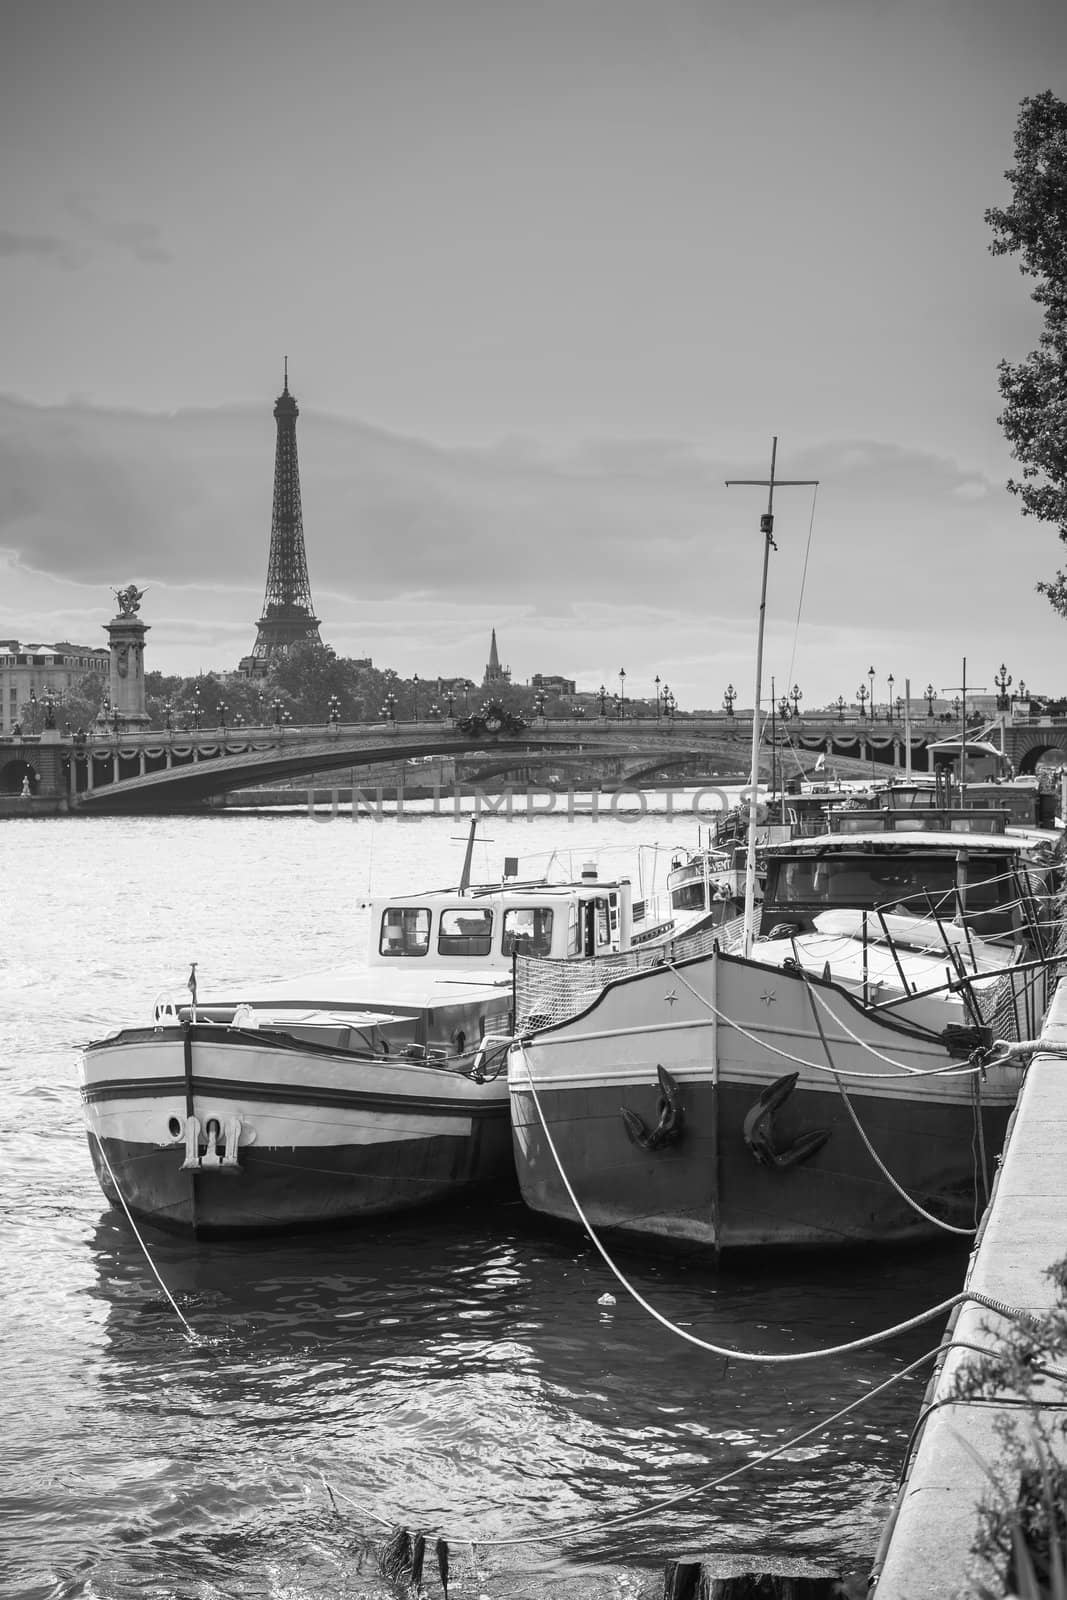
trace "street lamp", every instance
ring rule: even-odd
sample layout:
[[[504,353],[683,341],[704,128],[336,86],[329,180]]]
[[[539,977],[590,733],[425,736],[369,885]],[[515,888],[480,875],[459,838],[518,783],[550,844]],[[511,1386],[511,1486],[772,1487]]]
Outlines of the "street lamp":
[[[663,702],[665,715],[673,722],[676,706],[676,699],[669,687],[665,683],[663,691]]]
[[[396,719],[397,695],[392,692],[386,693],[380,714],[384,720],[388,720],[395,725]]]
[[[868,698],[868,689],[861,682],[856,691],[856,695],[859,705],[861,718],[866,719],[866,702]]]
[[[454,711],[455,693],[451,688],[444,696],[447,704],[447,712],[450,720],[454,720]]]
[[[875,716],[874,683],[875,675],[875,670],[872,664],[867,670],[867,674],[869,682],[869,694],[870,716],[873,723]]]
[[[600,707],[599,715],[603,718],[605,715],[606,700],[608,692],[603,682],[596,693],[599,699]]]
[[[838,712],[838,720],[843,722],[847,703],[842,695],[839,694],[837,701],[832,703],[836,708]]]
[[[795,683],[793,687],[789,692],[789,697],[793,704],[793,713],[794,717],[799,717],[799,702],[803,697],[802,691]]]
[[[783,721],[788,721],[790,717],[790,708],[788,696],[784,695],[778,700],[778,712],[779,718]]]
[[[924,692],[928,707],[928,717],[932,719],[934,715],[934,708],[933,703],[935,694],[935,690],[932,684],[928,684]]]
[[[339,698],[335,693],[329,697],[327,704],[327,724],[335,728],[341,722],[341,706]]]
[[[895,681],[894,676],[891,672],[888,676],[888,681],[889,695],[887,709],[887,722],[892,722],[893,714],[893,686]]]
[[[904,701],[904,697],[898,695],[895,703],[896,705],[897,721],[903,721]]]
[[[417,722],[419,717],[418,702],[419,677],[417,673],[413,675],[412,683],[413,685],[413,693],[412,697],[413,703],[413,720]]]
[[[194,691],[193,699],[194,701],[194,723],[196,731],[200,730],[201,703],[201,691],[199,685]]]
[[[660,693],[661,679],[659,674],[657,673],[654,680],[656,697],[656,719],[659,720],[661,712]]]
[[[220,701],[217,706],[218,725],[225,733],[226,721],[226,711],[227,709],[226,704]]]
[[[280,727],[282,720],[282,704],[280,700],[276,698],[272,704],[272,710],[274,723],[276,727]]]
[[[533,703],[535,713],[543,723],[545,719],[545,713],[546,695],[543,689],[539,689],[535,695]]]
[[[620,716],[625,716],[625,681],[626,673],[624,668],[619,668],[620,692]]]
[[[170,732],[172,724],[172,705],[168,701],[163,708],[164,724],[165,730]]]
[[[737,696],[737,692],[731,682],[724,691],[723,702],[727,716],[731,718],[734,716],[734,706]]]
[[[30,727],[31,733],[35,735],[37,732],[37,699],[35,689],[31,687],[29,694],[30,716]]]
[[[996,708],[998,712],[1008,711],[1009,706],[1009,700],[1007,692],[1013,681],[1012,675],[1007,672],[1006,666],[1002,663],[998,672],[993,677],[998,690]]]

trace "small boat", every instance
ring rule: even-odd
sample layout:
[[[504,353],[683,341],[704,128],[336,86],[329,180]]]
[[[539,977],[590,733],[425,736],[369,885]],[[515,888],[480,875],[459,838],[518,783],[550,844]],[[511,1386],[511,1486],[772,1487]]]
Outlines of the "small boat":
[[[721,1250],[901,1242],[974,1226],[1018,1089],[1019,1067],[998,1063],[993,1041],[1035,1038],[1052,988],[1052,868],[1048,844],[1008,833],[1003,811],[925,809],[903,812],[886,809],[831,811],[829,832],[767,847],[763,902],[747,949],[743,917],[649,955],[634,951],[607,975],[570,969],[564,994],[549,963],[524,959],[516,975],[516,1027],[508,1069],[516,1160],[523,1200],[538,1213],[645,1240]]]
[[[206,1236],[305,1228],[400,1212],[473,1192],[515,1188],[503,1052],[486,1051],[484,1039],[511,1029],[513,963],[525,951],[565,968],[574,958],[613,959],[642,944],[652,949],[682,924],[654,899],[634,901],[629,879],[601,880],[590,864],[577,882],[517,881],[469,887],[470,842],[460,888],[369,900],[370,947],[364,964],[271,983],[251,979],[209,992],[191,975],[189,987],[157,1002],[151,1022],[89,1044],[81,1056],[81,1091],[92,1159],[107,1198],[162,1228]]]

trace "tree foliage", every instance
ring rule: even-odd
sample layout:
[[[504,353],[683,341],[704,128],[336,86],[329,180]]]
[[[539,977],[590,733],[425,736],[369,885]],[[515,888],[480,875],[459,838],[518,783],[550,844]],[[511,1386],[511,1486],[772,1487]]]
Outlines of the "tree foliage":
[[[1021,272],[1035,281],[1030,297],[1042,308],[1043,322],[1038,348],[1018,363],[1000,362],[998,382],[1006,406],[998,420],[1022,470],[1021,480],[1009,480],[1008,489],[1020,498],[1024,513],[1057,526],[1060,539],[1067,542],[1067,104],[1048,92],[1022,100],[1014,141],[1015,166],[1004,175],[1013,188],[1009,206],[986,210],[986,220],[993,231],[992,253],[1017,255]],[[1061,569],[1053,580],[1036,585],[1060,614],[1067,616],[1067,572]]]

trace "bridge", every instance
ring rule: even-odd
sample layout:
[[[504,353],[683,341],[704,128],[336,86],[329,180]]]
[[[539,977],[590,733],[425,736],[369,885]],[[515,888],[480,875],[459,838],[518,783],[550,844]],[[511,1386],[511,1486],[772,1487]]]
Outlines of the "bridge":
[[[0,795],[6,815],[44,802],[51,811],[160,813],[201,809],[235,790],[343,771],[358,783],[358,772],[422,757],[474,759],[477,778],[519,776],[573,759],[608,762],[616,780],[631,785],[691,762],[703,762],[710,782],[724,765],[731,775],[748,771],[752,719],[737,715],[534,719],[527,724],[504,712],[502,725],[475,718],[300,727],[284,726],[136,731],[97,728],[78,738],[49,729],[38,735],[0,736]],[[820,753],[831,763],[902,769],[909,737],[913,769],[929,770],[931,746],[957,737],[959,728],[933,717],[903,723],[875,723],[861,717],[798,716],[776,726],[776,742],[811,767]],[[1033,772],[1042,756],[1067,765],[1067,719],[1042,718],[1004,724],[994,735],[1020,775]],[[769,776],[772,754],[765,740],[761,769]]]

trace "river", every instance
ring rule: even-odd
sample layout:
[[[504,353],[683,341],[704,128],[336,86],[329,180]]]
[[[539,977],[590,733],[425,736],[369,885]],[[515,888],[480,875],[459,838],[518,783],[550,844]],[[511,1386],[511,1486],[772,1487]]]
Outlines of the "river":
[[[400,1595],[377,1571],[376,1548],[397,1524],[449,1540],[452,1595],[647,1600],[661,1593],[663,1560],[684,1551],[763,1549],[860,1565],[874,1550],[925,1378],[898,1382],[829,1430],[713,1489],[708,1485],[877,1387],[938,1342],[939,1324],[853,1355],[782,1368],[723,1362],[676,1338],[626,1295],[581,1233],[550,1230],[517,1204],[421,1214],[333,1234],[247,1243],[190,1243],[145,1230],[147,1252],[197,1338],[188,1340],[126,1219],[108,1208],[93,1176],[76,1088],[77,1048],[123,1024],[148,1020],[157,993],[180,988],[194,959],[205,988],[253,971],[274,977],[362,955],[367,891],[440,886],[457,879],[466,828],[447,815],[406,822],[224,813],[202,817],[13,819],[0,824],[4,928],[0,1021],[0,1201],[4,1232],[0,1366],[0,1593],[22,1597],[274,1597],[291,1600]],[[623,1254],[625,1274],[665,1318],[723,1346],[781,1352],[832,1346],[896,1323],[958,1289],[966,1257],[952,1247],[884,1257],[748,1264],[717,1273],[704,1261]],[[697,824],[683,814],[628,823],[616,818],[489,819],[475,854],[475,878],[499,875],[503,855],[574,865],[596,852],[617,871],[642,842],[695,845]],[[432,1552],[423,1579],[429,1595],[442,1593]],[[653,852],[641,851],[645,892]]]

